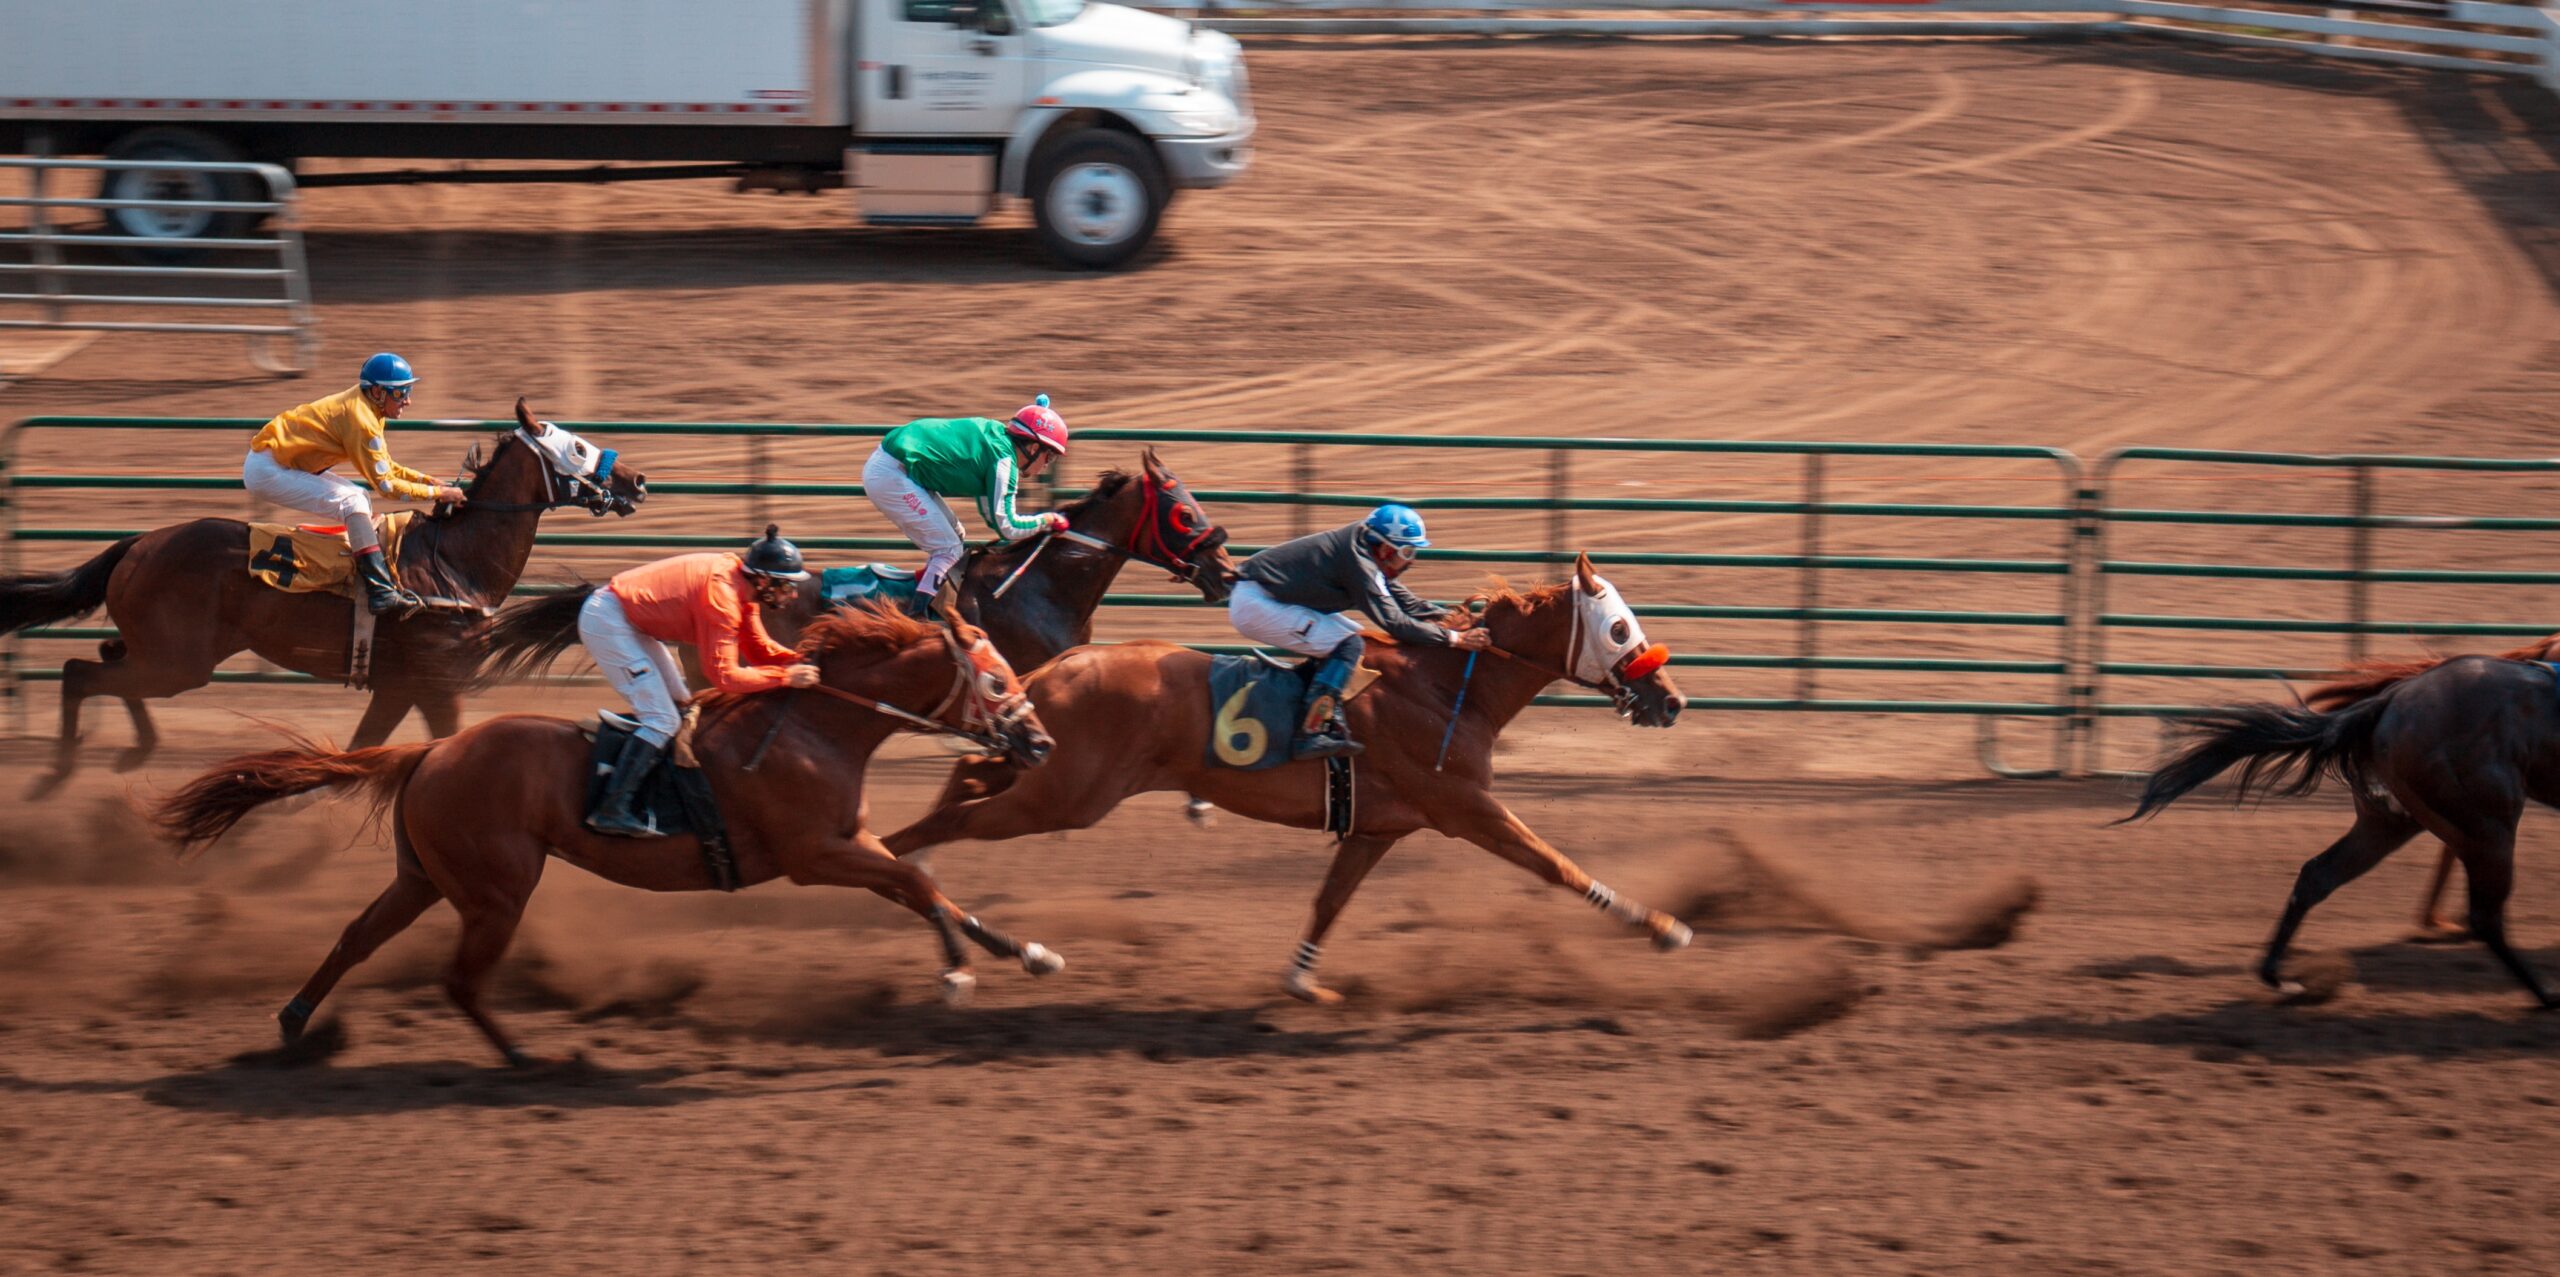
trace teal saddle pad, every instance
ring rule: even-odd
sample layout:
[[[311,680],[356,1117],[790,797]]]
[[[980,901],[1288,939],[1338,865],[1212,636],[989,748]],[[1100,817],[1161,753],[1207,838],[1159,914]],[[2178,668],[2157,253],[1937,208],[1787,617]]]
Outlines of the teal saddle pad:
[[[876,599],[885,601],[906,613],[922,615],[926,603],[917,593],[917,573],[909,569],[875,563],[856,566],[826,568],[820,575],[820,605],[829,608],[853,605]]]
[[[1261,656],[1215,655],[1207,679],[1213,719],[1205,754],[1209,765],[1258,771],[1287,762],[1304,701],[1307,669],[1294,665],[1281,665]]]

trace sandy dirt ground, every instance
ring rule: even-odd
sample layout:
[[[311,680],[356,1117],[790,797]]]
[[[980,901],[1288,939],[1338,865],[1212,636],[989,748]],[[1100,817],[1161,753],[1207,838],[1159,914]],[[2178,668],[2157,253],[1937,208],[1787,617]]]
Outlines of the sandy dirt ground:
[[[1506,798],[1601,878],[1695,921],[1699,945],[1664,957],[1469,846],[1418,837],[1376,873],[1327,950],[1344,1008],[1297,1006],[1275,984],[1324,863],[1320,838],[1230,822],[1200,833],[1155,795],[1089,832],[944,853],[945,882],[989,917],[1070,957],[1048,981],[989,968],[974,1006],[935,1004],[932,943],[905,914],[821,889],[646,898],[562,870],[543,889],[507,974],[503,1011],[534,1047],[581,1063],[501,1074],[435,987],[450,918],[435,912],[338,995],[343,1050],[293,1067],[268,1055],[271,1013],[389,873],[380,839],[329,804],[271,814],[193,866],[173,865],[128,811],[278,717],[343,735],[358,708],[347,694],[214,688],[162,711],[173,748],[138,777],[104,773],[124,725],[93,718],[93,772],[52,802],[0,806],[0,1272],[1052,1271],[2547,1272],[2560,1263],[2554,1022],[2473,950],[2402,944],[2431,847],[2414,848],[2315,916],[2305,959],[2338,990],[2320,1006],[2273,1007],[2243,974],[2299,862],[2345,826],[2332,799],[2231,812],[2206,802],[2124,830],[2125,786],[1982,781],[1966,720],[1721,714],[1652,734],[1572,711],[1532,713],[1503,752]],[[396,346],[422,366],[426,416],[499,416],[517,393],[559,420],[893,421],[1055,396],[1077,425],[2037,443],[2093,454],[2124,444],[2535,455],[2560,421],[2560,118],[2521,86],[2127,46],[1562,44],[1257,45],[1258,167],[1237,189],[1186,197],[1142,270],[1077,276],[1038,265],[1017,223],[944,234],[855,230],[835,199],[735,196],[714,185],[323,190],[308,201],[327,373],[263,381],[222,341],[103,338],[0,390],[0,411],[253,416],[336,388],[363,353]],[[1467,465],[1327,458],[1328,486],[1429,494],[1543,491],[1535,452],[1470,454]],[[1793,549],[1787,519],[1581,516],[1575,543],[1626,549]],[[2051,472],[1901,462],[1836,477],[1875,499],[2045,501]],[[1574,491],[1788,496],[1791,467],[1577,462]],[[29,468],[230,471],[239,442],[158,435],[139,445],[31,439]],[[1838,605],[2043,607],[2049,583],[1840,579]],[[2013,525],[1844,526],[1835,553],[2017,553]],[[28,524],[147,527],[172,501],[27,494]],[[1197,487],[1278,487],[1270,450],[1206,444],[1171,457]],[[902,746],[872,777],[884,825],[920,811],[940,772],[930,749]],[[2387,562],[2519,567],[2541,544],[2449,536],[2385,549]],[[1844,652],[2014,653],[2016,632],[1843,633]],[[2336,645],[2235,636],[2122,649],[2207,659],[2323,660]],[[2337,496],[2222,477],[2163,481],[2179,499],[2294,508]],[[741,531],[737,502],[664,498],[629,529]],[[2407,615],[2531,614],[2535,597],[2387,591]],[[2339,592],[2250,587],[2214,605],[2256,616],[2334,614]],[[2323,552],[2309,540],[2161,535],[2146,556]],[[735,447],[627,448],[657,477],[738,474]],[[1786,631],[1666,622],[1682,650],[1789,650]],[[2530,848],[2514,926],[2543,962],[2558,923]],[[1539,545],[1514,517],[1435,520],[1446,544]],[[781,500],[786,527],[868,535],[869,511]],[[1697,582],[1635,569],[1620,575],[1636,605],[1708,598]],[[1209,637],[1211,614],[1115,614],[1112,632]],[[1843,680],[1836,693],[2006,695],[2017,687]],[[795,473],[852,482],[857,448],[793,451]],[[2520,480],[2487,494],[2395,496],[2512,510],[2550,490]],[[1732,573],[1711,597],[1789,601],[1787,578]],[[40,754],[30,741],[0,753],[0,787],[14,794]],[[1286,530],[1279,512],[1220,510],[1248,542]],[[578,712],[592,695],[567,690],[480,703]],[[1700,672],[1690,690],[1771,695],[1752,675]],[[71,561],[76,546],[30,545],[28,566]]]

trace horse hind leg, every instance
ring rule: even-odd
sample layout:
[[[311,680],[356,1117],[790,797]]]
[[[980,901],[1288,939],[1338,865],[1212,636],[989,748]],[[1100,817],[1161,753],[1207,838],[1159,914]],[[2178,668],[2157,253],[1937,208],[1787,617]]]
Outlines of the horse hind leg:
[[[414,868],[404,864],[395,880],[347,927],[327,957],[277,1017],[285,1043],[290,1046],[301,1037],[312,1015],[347,972],[370,957],[381,945],[404,930],[441,897],[440,890]]]
[[[2510,824],[2501,829],[2448,844],[2462,860],[2468,884],[2468,920],[2470,929],[2536,1000],[2541,1009],[2554,1010],[2560,1007],[2536,973],[2513,948],[2505,931],[2505,907],[2512,888],[2514,861],[2514,827]]]
[[[478,901],[467,908],[457,900],[457,910],[462,913],[461,930],[445,982],[447,996],[477,1027],[510,1067],[525,1068],[537,1062],[521,1050],[484,1007],[482,997],[488,976],[507,949],[518,926],[525,901],[520,897],[505,901]]]
[[[2446,943],[2470,938],[2467,929],[2446,917],[2443,910],[2443,898],[2457,857],[2449,846],[2441,850],[2422,903],[2416,931],[2411,938],[2419,943]]]
[[[2303,864],[2257,971],[2260,981],[2288,998],[2302,996],[2304,987],[2282,975],[2282,961],[2306,915],[2336,890],[2364,874],[2416,836],[2422,828],[2416,819],[2399,811],[2360,803],[2355,824],[2329,847]]]
[[[32,799],[50,795],[76,771],[80,739],[79,722],[84,701],[93,696],[114,696],[124,701],[135,723],[138,740],[117,764],[120,771],[137,766],[156,748],[158,736],[141,701],[178,695],[211,682],[212,667],[151,666],[134,661],[124,641],[101,643],[101,660],[66,660],[61,683],[61,708],[54,770],[37,781],[28,795]]]

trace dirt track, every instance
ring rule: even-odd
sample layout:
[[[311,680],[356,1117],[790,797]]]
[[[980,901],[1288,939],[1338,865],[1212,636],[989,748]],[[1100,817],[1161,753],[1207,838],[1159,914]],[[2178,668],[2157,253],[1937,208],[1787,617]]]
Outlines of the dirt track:
[[[1346,1009],[1287,1004],[1273,984],[1322,867],[1314,838],[1235,824],[1193,835],[1160,796],[1085,834],[945,854],[954,890],[1074,964],[1049,983],[991,969],[972,1009],[930,1006],[931,944],[885,906],[781,888],[727,900],[639,898],[561,872],[537,899],[507,1012],[533,1044],[589,1063],[529,1079],[495,1075],[433,986],[443,926],[435,914],[340,995],[352,1045],[305,1070],[235,1059],[385,873],[375,842],[326,806],[280,816],[186,870],[139,843],[105,776],[42,808],[12,806],[0,851],[0,1271],[849,1270],[2080,1272],[2543,1272],[2559,1265],[2552,1022],[2473,951],[2396,945],[2429,853],[2415,850],[2326,906],[2306,937],[2354,976],[2327,1006],[2266,1007],[2241,976],[2299,861],[2344,824],[2335,805],[2186,810],[2122,831],[2117,787],[1971,782],[1963,723],[1710,717],[1642,736],[1601,718],[1538,715],[1505,755],[1514,806],[1607,881],[1699,920],[1699,947],[1662,958],[1469,847],[1416,839],[1380,868],[1327,951]],[[321,192],[310,208],[331,368],[394,345],[425,368],[428,415],[495,414],[518,392],[558,418],[893,420],[1055,394],[1077,424],[1231,426],[2347,449],[2546,453],[2560,398],[2554,112],[2521,89],[2179,52],[1992,45],[1659,45],[1255,49],[1262,160],[1245,186],[1180,204],[1161,260],[1116,277],[1049,273],[1010,230],[931,235],[848,230],[834,201],[736,198],[711,187]],[[248,381],[229,345],[107,340],[0,396],[0,410],[260,415],[340,380]],[[185,748],[142,782],[165,787],[260,708],[343,733],[352,702],[211,692],[163,716]],[[2042,896],[2008,945],[1936,954],[1908,942],[2007,900],[2024,874]],[[1590,525],[1616,545],[1783,544],[1782,521]],[[1360,489],[1517,490],[1537,472],[1378,470],[1341,475]],[[913,752],[875,778],[884,821],[915,812],[937,773]],[[1201,486],[1251,486],[1269,462],[1243,451],[1178,459]],[[2514,925],[2538,949],[2560,924],[2531,855]],[[1729,491],[1734,472],[1668,476],[1596,467],[1576,482]],[[667,501],[641,517],[662,530],[730,530],[734,509]],[[728,458],[659,454],[652,472],[712,475]],[[1453,520],[1455,538],[1521,544],[1516,528]],[[844,512],[801,505],[785,521],[840,527]],[[1934,473],[1936,493],[2014,481]],[[82,523],[161,512],[83,504]],[[2512,567],[2463,542],[2444,562]],[[851,451],[796,462],[849,476]]]

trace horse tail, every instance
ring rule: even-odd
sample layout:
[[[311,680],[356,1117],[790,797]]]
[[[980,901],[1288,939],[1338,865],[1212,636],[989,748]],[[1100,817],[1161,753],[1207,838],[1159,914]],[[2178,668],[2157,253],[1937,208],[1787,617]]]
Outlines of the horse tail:
[[[2236,764],[2243,766],[2234,797],[2295,796],[2311,792],[2332,771],[2356,792],[2363,792],[2374,730],[2390,698],[2380,695],[2331,712],[2268,704],[2218,707],[2186,718],[2186,727],[2198,737],[2167,760],[2150,777],[2136,811],[2116,824],[2151,816]]]
[[[2452,657],[2439,656],[2405,660],[2370,660],[2349,664],[2342,673],[2346,676],[2322,685],[2305,694],[2304,701],[2313,710],[2338,710],[2370,698],[2392,686],[2441,665]],[[2500,659],[2526,662],[2551,661],[2560,643],[2558,635],[2498,655]]]
[[[139,539],[139,534],[120,540],[78,567],[54,572],[24,574],[0,579],[0,634],[13,633],[26,628],[72,619],[96,610],[105,602],[111,574]]]
[[[592,583],[581,583],[560,592],[506,607],[481,627],[482,663],[470,686],[477,691],[538,675],[578,641],[577,627],[580,611],[598,586]]]
[[[162,836],[177,846],[180,859],[190,859],[227,833],[256,807],[319,789],[356,789],[367,793],[376,819],[401,789],[434,743],[405,744],[340,752],[307,738],[295,737],[287,747],[237,756],[213,767],[153,809],[149,817]]]

